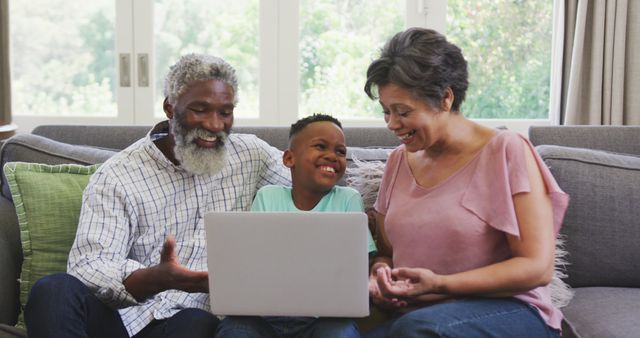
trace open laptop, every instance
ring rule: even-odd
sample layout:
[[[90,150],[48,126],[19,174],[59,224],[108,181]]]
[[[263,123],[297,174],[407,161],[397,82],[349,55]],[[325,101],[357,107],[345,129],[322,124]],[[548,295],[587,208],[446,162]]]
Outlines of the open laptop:
[[[218,315],[304,316],[349,317],[363,317],[369,315],[368,285],[367,218],[365,213],[291,212],[212,212],[205,215],[211,311]]]

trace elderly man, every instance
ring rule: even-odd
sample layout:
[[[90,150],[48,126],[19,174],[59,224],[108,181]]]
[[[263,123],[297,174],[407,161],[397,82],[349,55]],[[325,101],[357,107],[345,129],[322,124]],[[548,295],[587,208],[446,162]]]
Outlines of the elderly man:
[[[78,229],[68,262],[68,274],[58,274],[42,278],[31,290],[25,313],[29,337],[213,337],[219,319],[209,312],[208,284],[203,216],[209,210],[248,210],[258,188],[267,184],[290,184],[289,171],[280,163],[281,153],[253,135],[230,134],[238,87],[234,69],[222,59],[210,56],[190,54],[183,57],[170,70],[166,78],[164,109],[168,120],[156,125],[147,136],[105,162],[93,176],[84,193]]]

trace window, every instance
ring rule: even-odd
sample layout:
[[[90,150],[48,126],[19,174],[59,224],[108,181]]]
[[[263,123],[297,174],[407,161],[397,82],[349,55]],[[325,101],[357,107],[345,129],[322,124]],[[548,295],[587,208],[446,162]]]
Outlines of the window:
[[[87,2],[71,2],[63,0],[33,0],[12,2],[10,26],[11,31],[13,111],[16,116],[31,114],[38,116],[48,115],[63,116],[103,116],[114,117],[116,113],[115,28],[115,5],[112,0],[99,0]],[[71,11],[75,15],[68,15]]]
[[[182,55],[189,53],[204,53],[220,56],[236,68],[239,80],[239,104],[235,111],[235,118],[257,118],[259,114],[258,82],[259,66],[258,40],[259,36],[258,26],[259,4],[258,0],[215,1],[205,0],[154,0],[155,71],[155,116],[159,118],[165,116],[162,112],[164,77],[171,65]]]
[[[549,91],[553,2],[546,0],[255,0],[222,1],[204,0],[101,0],[71,3],[61,0],[34,0],[11,3],[11,13],[14,120],[24,131],[42,123],[151,124],[163,118],[163,80],[168,68],[180,55],[191,52],[203,52],[221,56],[237,68],[240,82],[239,105],[236,111],[236,125],[288,125],[300,116],[321,112],[337,115],[346,125],[383,125],[377,103],[368,99],[363,91],[366,69],[387,39],[407,26],[425,26],[447,33],[448,38],[461,47],[470,65],[470,87],[462,110],[468,116],[490,124],[529,124],[549,123]]]
[[[553,2],[545,0],[539,1],[504,0],[448,0],[447,19],[447,37],[462,49],[469,66],[470,87],[461,109],[469,118],[496,119],[547,119],[549,110]]]
[[[371,100],[365,95],[363,89],[368,65],[376,56],[386,40],[395,33],[404,29],[405,23],[405,1],[371,0],[343,1],[339,0],[303,0],[300,5],[300,33],[299,54],[300,94],[298,116],[302,117],[317,112],[339,115],[341,119],[380,118],[378,103]]]

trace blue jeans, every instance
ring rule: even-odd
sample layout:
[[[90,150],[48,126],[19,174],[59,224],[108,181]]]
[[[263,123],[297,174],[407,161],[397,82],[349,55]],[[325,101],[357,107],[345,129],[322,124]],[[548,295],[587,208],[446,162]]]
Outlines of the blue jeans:
[[[112,337],[116,338],[129,336],[117,310],[112,309],[103,303],[78,279],[66,273],[59,273],[44,277],[35,283],[30,292],[25,309],[25,318],[29,338],[48,337]],[[209,312],[198,309],[184,309],[168,319],[153,321],[139,333],[135,335],[136,338],[167,337],[213,337],[214,333],[219,322],[218,318]]]
[[[559,337],[559,331],[547,326],[537,310],[531,306],[514,298],[494,299],[478,299],[474,298],[429,306],[415,310],[388,321],[371,330],[364,335],[365,338],[396,337],[511,337],[527,338]]]
[[[328,318],[324,317],[320,318],[306,317],[270,317],[248,316],[228,316],[221,321],[216,334],[216,338],[235,338],[266,337],[275,338],[296,337],[321,338],[325,337],[340,338],[356,338],[360,336],[357,326],[353,320],[344,318]]]

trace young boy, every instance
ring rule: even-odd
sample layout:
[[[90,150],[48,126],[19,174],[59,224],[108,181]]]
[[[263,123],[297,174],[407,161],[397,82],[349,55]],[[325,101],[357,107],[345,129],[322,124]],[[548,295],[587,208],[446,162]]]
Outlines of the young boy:
[[[287,211],[298,212],[302,211],[363,212],[363,204],[360,194],[355,189],[336,185],[345,173],[346,167],[346,146],[341,124],[338,120],[328,115],[315,114],[298,121],[291,126],[288,149],[283,153],[283,162],[291,171],[292,187],[270,185],[259,189],[252,205],[252,211]],[[344,318],[286,317],[251,317],[231,316],[225,318],[218,328],[217,337],[361,337],[353,320]],[[375,252],[376,248],[369,233],[369,253]]]

